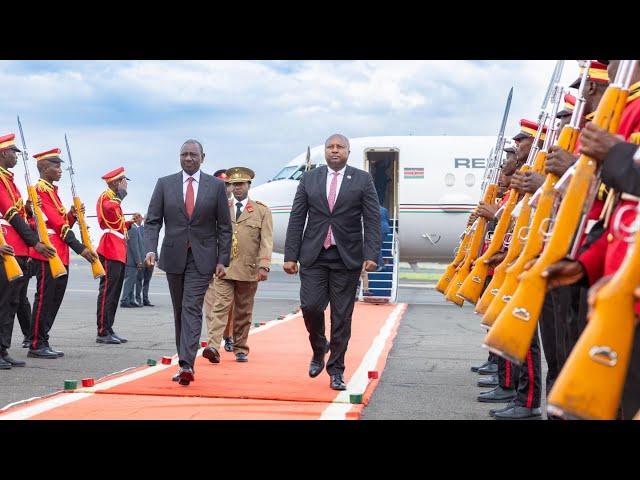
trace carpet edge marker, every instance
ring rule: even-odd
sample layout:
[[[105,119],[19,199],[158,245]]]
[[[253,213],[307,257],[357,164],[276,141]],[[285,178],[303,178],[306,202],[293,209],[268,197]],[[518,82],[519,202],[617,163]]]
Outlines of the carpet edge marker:
[[[131,369],[142,368],[132,373],[120,376],[112,380],[107,380],[97,384],[93,387],[78,388],[72,393],[65,393],[62,391],[57,391],[45,396],[19,401],[8,405],[0,410],[0,420],[5,419],[11,419],[6,416],[20,413],[39,406],[42,410],[38,410],[34,415],[39,414],[67,403],[59,403],[59,395],[65,397],[76,394],[89,395],[131,381],[148,376],[169,368],[178,364],[178,356],[174,353],[171,365],[166,365],[158,364],[152,367],[129,367],[123,370],[101,377],[105,379],[111,376],[119,374]],[[250,330],[249,335],[264,331],[302,316],[301,312],[287,315],[284,319],[271,321],[264,326]],[[48,396],[54,397],[46,400],[33,407],[25,407],[11,414],[7,413],[3,415],[3,411],[7,411],[11,408],[19,408],[19,405],[25,404],[36,399],[45,398]],[[202,353],[203,348],[199,348],[197,355]],[[86,397],[75,398],[79,400]],[[48,408],[43,407],[50,404]]]
[[[372,342],[371,346],[363,358],[360,364],[352,376],[347,386],[347,390],[341,392],[335,397],[333,401],[324,411],[319,419],[322,420],[338,419],[342,420],[346,419],[346,415],[354,405],[350,403],[349,398],[350,392],[360,392],[364,394],[368,381],[368,371],[375,367],[387,341],[393,330],[394,325],[398,322],[406,310],[407,304],[400,302],[388,316],[378,334]]]

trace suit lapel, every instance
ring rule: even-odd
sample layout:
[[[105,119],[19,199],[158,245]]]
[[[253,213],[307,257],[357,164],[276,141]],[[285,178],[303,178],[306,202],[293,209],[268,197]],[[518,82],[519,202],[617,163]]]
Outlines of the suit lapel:
[[[201,170],[200,176],[200,180],[198,186],[198,190],[193,213],[191,218],[195,218],[201,208],[201,206],[211,186],[211,184],[205,175]]]
[[[173,181],[175,191],[176,199],[178,205],[180,210],[188,220],[188,217],[186,211],[184,198],[183,193],[183,175],[181,170],[176,176],[174,182]]]
[[[319,188],[321,192],[322,203],[327,213],[331,213],[330,212],[328,201],[328,197],[327,184],[326,186],[329,167],[326,165],[324,169],[323,167],[323,172],[319,176],[319,181],[320,183]]]
[[[240,217],[238,218],[237,223],[243,222],[244,221],[252,216],[252,212],[249,212],[249,206],[251,206],[250,210],[255,210],[255,206],[254,206],[252,201],[250,200],[249,199],[246,206],[241,213]],[[235,213],[234,211],[234,215],[235,217]]]

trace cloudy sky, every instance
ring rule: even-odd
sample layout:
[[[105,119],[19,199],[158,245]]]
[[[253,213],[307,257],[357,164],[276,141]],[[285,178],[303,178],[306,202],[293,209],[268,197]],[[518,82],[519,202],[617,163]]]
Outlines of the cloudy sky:
[[[295,156],[312,146],[322,143],[330,133],[341,132],[350,137],[385,135],[496,135],[509,87],[515,87],[507,134],[515,134],[520,117],[535,118],[555,61],[0,61],[0,134],[17,132],[16,114],[20,114],[30,154],[56,147],[64,148],[64,133],[68,133],[77,174],[79,192],[92,215],[98,193],[105,188],[100,176],[111,169],[124,165],[131,179],[129,193],[124,203],[126,211],[145,211],[157,177],[179,171],[178,149],[185,139],[193,137],[203,142],[207,156],[203,170],[210,173],[219,168],[244,165],[256,171],[256,184],[266,181]],[[567,61],[562,78],[565,85],[578,76],[577,61]],[[69,182],[65,175],[60,185],[63,199],[71,201]],[[37,172],[33,162],[31,170],[33,177]]]

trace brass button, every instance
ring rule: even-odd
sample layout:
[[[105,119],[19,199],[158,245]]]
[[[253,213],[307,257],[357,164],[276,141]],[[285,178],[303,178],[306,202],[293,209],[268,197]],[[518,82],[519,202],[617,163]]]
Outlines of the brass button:
[[[612,242],[614,238],[612,234],[613,233],[609,233],[607,236],[607,240],[609,244],[610,243]]]

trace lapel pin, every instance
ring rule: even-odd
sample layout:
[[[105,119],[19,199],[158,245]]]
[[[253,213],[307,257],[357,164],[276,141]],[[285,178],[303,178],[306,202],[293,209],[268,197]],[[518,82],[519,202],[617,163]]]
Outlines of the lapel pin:
[[[351,176],[349,175],[345,178],[350,179],[351,179]]]

